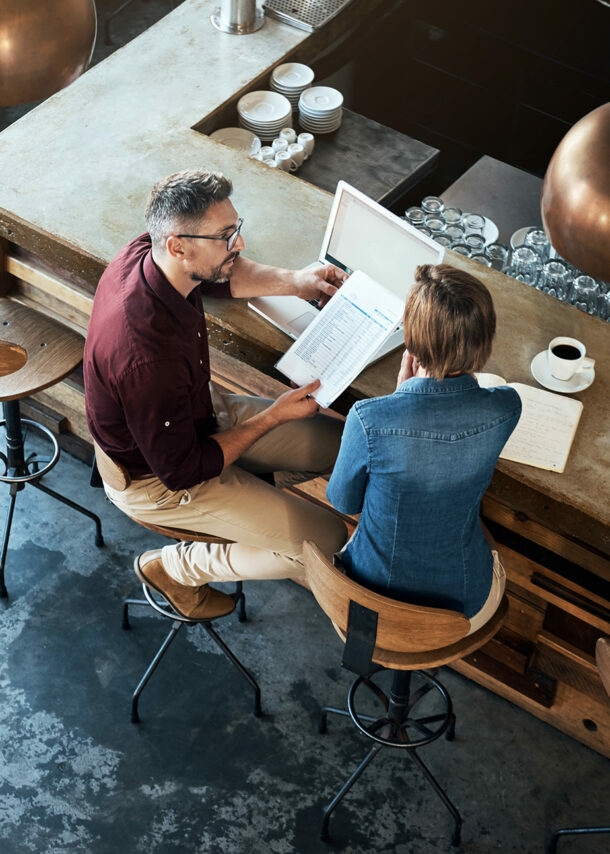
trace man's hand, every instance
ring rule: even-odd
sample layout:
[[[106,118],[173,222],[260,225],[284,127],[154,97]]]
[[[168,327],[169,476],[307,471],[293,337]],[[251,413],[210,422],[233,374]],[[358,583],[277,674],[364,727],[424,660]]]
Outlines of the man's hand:
[[[295,388],[283,393],[266,411],[276,419],[278,424],[293,420],[311,417],[319,411],[320,407],[312,395],[320,385],[319,379],[314,381],[302,387]]]
[[[319,410],[318,404],[311,396],[321,383],[318,379],[300,388],[292,389],[284,393],[267,408],[235,427],[214,434],[214,438],[222,449],[225,466],[233,463],[261,437],[278,425],[290,421],[314,416]]]
[[[317,300],[320,307],[324,306],[348,277],[347,273],[332,265],[328,265],[306,268],[294,272],[294,278],[297,296],[308,301]]]

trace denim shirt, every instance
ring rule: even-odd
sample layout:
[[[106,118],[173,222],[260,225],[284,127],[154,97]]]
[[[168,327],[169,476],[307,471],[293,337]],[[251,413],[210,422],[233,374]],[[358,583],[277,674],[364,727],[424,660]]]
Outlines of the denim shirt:
[[[361,514],[358,526],[340,558],[349,576],[380,593],[410,602],[458,610],[470,617],[483,606],[491,587],[493,559],[479,521],[480,501],[491,480],[499,454],[518,421],[522,406],[517,392],[507,386],[483,390],[470,374],[437,381],[431,378],[412,378],[404,382],[392,395],[360,401],[351,408],[346,421],[339,455],[327,488],[327,498],[339,511],[349,514]]]

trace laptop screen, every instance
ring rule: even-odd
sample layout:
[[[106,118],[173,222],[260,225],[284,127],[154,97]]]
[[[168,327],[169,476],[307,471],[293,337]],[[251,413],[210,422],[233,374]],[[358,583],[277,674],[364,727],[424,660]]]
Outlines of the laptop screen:
[[[322,247],[321,259],[334,264],[349,273],[359,269],[404,299],[414,280],[414,271],[417,265],[426,263],[437,264],[441,262],[444,254],[443,247],[349,185],[341,181],[338,185]]]

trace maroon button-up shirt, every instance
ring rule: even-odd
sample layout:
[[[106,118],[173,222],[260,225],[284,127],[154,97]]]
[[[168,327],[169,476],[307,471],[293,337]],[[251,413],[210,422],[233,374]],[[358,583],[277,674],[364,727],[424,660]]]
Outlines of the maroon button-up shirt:
[[[210,435],[216,427],[209,387],[210,371],[206,323],[199,285],[186,300],[167,280],[152,258],[150,236],[146,233],[132,241],[115,257],[101,277],[95,296],[84,350],[84,370],[86,415],[91,434],[103,450],[126,467],[133,477],[154,473],[171,490],[185,489],[220,474],[224,463],[221,447]],[[206,286],[206,294],[230,297],[228,283]]]

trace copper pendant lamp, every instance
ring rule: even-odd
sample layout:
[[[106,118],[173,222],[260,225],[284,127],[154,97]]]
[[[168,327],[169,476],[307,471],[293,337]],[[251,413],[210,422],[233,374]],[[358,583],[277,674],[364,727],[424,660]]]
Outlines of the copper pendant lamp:
[[[88,67],[95,43],[97,22],[94,0],[0,0],[0,106],[10,106],[42,100],[75,80]]]
[[[588,113],[570,129],[554,152],[546,172],[542,188],[541,203],[542,220],[549,240],[560,255],[584,273],[603,280],[610,280],[610,102]]]

